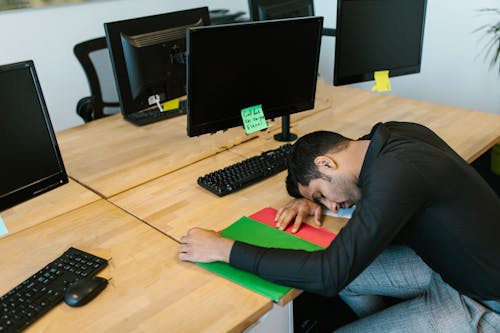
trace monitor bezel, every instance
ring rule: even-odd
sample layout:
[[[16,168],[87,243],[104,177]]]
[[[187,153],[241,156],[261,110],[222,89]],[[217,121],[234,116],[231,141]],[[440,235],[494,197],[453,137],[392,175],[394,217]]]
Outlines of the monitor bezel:
[[[201,30],[205,31],[212,32],[222,29],[231,29],[233,26],[237,28],[242,26],[282,24],[290,21],[303,20],[318,21],[317,42],[317,47],[318,51],[316,55],[315,64],[315,73],[318,73],[321,42],[321,38],[323,23],[323,17],[315,16],[304,17],[263,21],[254,21],[239,23],[228,24],[221,26],[208,26],[192,28],[188,29],[187,38],[187,99],[188,103],[187,120],[187,132],[188,136],[192,137],[224,130],[242,125],[242,121],[241,116],[237,114],[233,117],[207,123],[203,123],[193,124],[191,114],[193,110],[192,94],[191,93],[192,89],[190,77],[191,58],[190,49],[192,34]],[[313,80],[311,94],[311,98],[307,101],[305,101],[292,110],[285,106],[265,110],[265,119],[272,119],[289,115],[303,111],[314,109],[317,80]]]
[[[336,26],[335,49],[334,71],[333,76],[333,85],[337,86],[363,82],[374,80],[374,72],[362,73],[351,75],[346,75],[342,76],[337,72],[341,64],[341,46],[345,38],[342,33],[343,11],[342,11],[344,2],[353,0],[339,0],[337,3],[337,17]],[[389,70],[389,77],[393,77],[412,74],[420,73],[421,69],[423,43],[425,23],[426,13],[426,6],[427,0],[422,0],[423,12],[420,43],[419,46],[418,63],[409,65],[402,67],[384,68],[379,70]]]
[[[298,1],[307,2],[311,8],[312,14],[307,16],[315,16],[314,4],[314,0],[281,0],[248,0],[248,3],[250,20],[255,21],[261,21],[269,19],[267,18],[261,18],[259,14],[259,9],[264,5],[268,5],[272,6],[274,5],[278,5],[285,2],[293,2]]]
[[[173,16],[183,15],[187,17],[202,17],[205,24],[210,24],[208,6],[178,11],[117,21],[104,23],[104,27],[107,45],[109,52],[118,93],[121,112],[124,116],[141,111],[136,109],[132,94],[131,87],[121,40],[121,34],[135,35],[175,27],[175,25],[169,25],[169,22]]]
[[[41,88],[33,60],[24,61],[0,66],[0,72],[25,69],[29,70],[36,92],[43,118],[45,127],[49,135],[50,140],[52,144],[52,152],[57,161],[59,171],[55,174],[49,175],[44,178],[22,186],[14,190],[7,193],[0,193],[0,211],[2,211],[29,200],[35,197],[58,187],[64,184],[68,183],[68,178],[57,141],[43,94]],[[10,110],[12,113],[14,110]]]

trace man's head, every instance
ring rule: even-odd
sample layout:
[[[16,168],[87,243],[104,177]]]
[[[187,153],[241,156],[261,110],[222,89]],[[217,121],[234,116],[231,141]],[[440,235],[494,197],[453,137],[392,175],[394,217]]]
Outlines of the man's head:
[[[286,182],[288,194],[297,198],[304,197],[317,202],[332,210],[344,207],[350,207],[358,201],[361,195],[361,191],[357,185],[357,178],[352,175],[350,167],[346,162],[350,160],[342,157],[348,156],[344,154],[354,141],[337,133],[326,131],[318,131],[303,136],[295,143],[288,162],[288,176]]]

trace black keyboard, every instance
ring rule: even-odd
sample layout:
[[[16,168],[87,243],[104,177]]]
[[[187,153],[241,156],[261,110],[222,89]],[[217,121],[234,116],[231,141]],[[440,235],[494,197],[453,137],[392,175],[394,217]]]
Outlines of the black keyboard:
[[[175,117],[181,115],[186,114],[187,106],[187,100],[183,100],[179,102],[179,108],[166,111],[161,111],[157,108],[154,108],[138,112],[127,114],[125,117],[125,119],[134,124],[138,126],[146,125],[152,123],[162,120]]]
[[[292,148],[292,144],[285,144],[276,149],[267,151],[257,156],[252,157],[224,168],[210,173],[198,178],[198,184],[219,196],[223,196],[237,191],[276,174],[287,168],[287,160]]]
[[[20,332],[54,307],[62,301],[64,297],[64,293],[68,286],[76,280],[94,275],[108,265],[108,261],[104,259],[75,248],[71,247],[59,257],[34,274],[7,293],[0,298],[0,332]]]

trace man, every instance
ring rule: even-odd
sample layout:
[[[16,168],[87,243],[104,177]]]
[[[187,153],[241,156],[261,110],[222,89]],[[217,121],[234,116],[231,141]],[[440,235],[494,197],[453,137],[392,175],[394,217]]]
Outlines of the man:
[[[200,261],[223,261],[278,283],[329,296],[339,294],[361,319],[342,328],[338,332],[500,332],[500,199],[479,175],[439,137],[426,127],[411,123],[389,122],[375,125],[370,134],[358,140],[352,140],[331,132],[313,132],[296,141],[290,160],[287,181],[287,191],[296,198],[278,212],[276,219],[279,229],[293,222],[295,231],[307,216],[312,215],[316,223],[320,225],[321,205],[336,212],[341,207],[356,206],[353,216],[326,250],[312,253],[279,249],[265,249],[226,239],[211,231],[192,229],[181,240],[179,256],[181,260]],[[396,305],[386,308],[382,296],[389,296],[401,299]]]

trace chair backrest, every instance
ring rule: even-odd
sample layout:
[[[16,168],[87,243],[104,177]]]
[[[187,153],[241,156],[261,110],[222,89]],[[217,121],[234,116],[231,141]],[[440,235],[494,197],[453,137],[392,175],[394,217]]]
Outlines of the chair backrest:
[[[86,122],[119,112],[120,110],[119,100],[114,76],[105,37],[101,37],[85,41],[74,46],[74,53],[84,70],[90,87],[91,96],[80,99],[77,104],[77,113]]]

